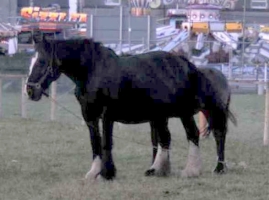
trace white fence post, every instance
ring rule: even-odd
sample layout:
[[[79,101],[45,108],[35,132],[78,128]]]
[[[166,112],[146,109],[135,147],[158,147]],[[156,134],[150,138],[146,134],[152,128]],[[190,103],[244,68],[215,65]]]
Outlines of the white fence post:
[[[232,78],[232,67],[230,63],[229,62],[228,71],[228,79],[231,80]]]
[[[267,81],[267,66],[268,68],[267,63],[265,63],[264,66],[264,83],[268,82]],[[264,89],[266,89],[266,85],[264,85]]]
[[[21,114],[22,118],[26,118],[26,95],[24,94],[25,86],[25,77],[22,77],[22,81],[21,94]]]
[[[93,17],[94,17],[92,13],[90,16],[90,38],[93,38],[93,33],[94,35],[93,30],[93,25],[94,21]]]
[[[264,127],[264,132],[263,143],[266,147],[269,143],[268,129],[269,115],[269,82],[266,81],[265,84],[266,82],[266,91],[265,106],[265,112]]]
[[[120,15],[119,30],[119,42],[120,50],[120,54],[122,54],[122,50],[123,38],[123,7],[121,4],[120,9]]]
[[[151,17],[149,14],[147,17],[148,24],[147,31],[147,50],[150,50],[150,46],[151,32]]]
[[[262,81],[258,81],[257,87],[258,91],[258,95],[264,95],[264,83]]]
[[[0,76],[0,117],[2,117],[2,79]]]
[[[55,80],[53,83],[52,81],[51,88],[51,109],[50,118],[53,122],[55,119],[55,114],[56,110],[55,112],[56,108],[56,101],[55,103],[56,99],[57,87],[57,83]]]

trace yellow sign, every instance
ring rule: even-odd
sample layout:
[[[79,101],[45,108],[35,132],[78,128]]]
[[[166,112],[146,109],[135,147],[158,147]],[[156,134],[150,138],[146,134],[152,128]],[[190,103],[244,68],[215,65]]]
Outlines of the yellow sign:
[[[241,32],[243,28],[242,29],[242,24],[241,23],[233,22],[227,22],[225,25],[226,31],[229,32]]]
[[[204,33],[208,33],[209,31],[209,24],[206,22],[194,22],[192,25],[192,31],[195,32]]]
[[[267,26],[263,26],[265,27],[260,27],[260,32],[269,32],[269,27]]]

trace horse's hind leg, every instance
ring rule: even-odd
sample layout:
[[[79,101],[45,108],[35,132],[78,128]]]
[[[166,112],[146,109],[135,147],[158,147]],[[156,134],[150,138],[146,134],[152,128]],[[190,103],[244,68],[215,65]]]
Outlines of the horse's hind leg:
[[[151,131],[151,135],[152,149],[152,160],[151,164],[152,166],[154,162],[157,154],[158,147],[158,143],[159,139],[158,138],[158,134],[157,130],[156,130],[153,122],[150,122]],[[145,173],[146,176],[151,176],[155,174],[155,169],[152,168],[152,169],[147,170]]]
[[[217,116],[218,118],[218,127],[214,129],[214,134],[216,142],[216,147],[218,158],[218,162],[216,167],[214,170],[215,173],[220,174],[224,173],[227,171],[227,167],[225,163],[225,144],[227,129],[227,122],[228,120],[226,116],[223,116],[222,118],[221,114]]]
[[[181,175],[184,177],[195,177],[200,175],[201,173],[201,159],[199,147],[199,131],[197,127],[194,119],[193,116],[189,117],[185,117],[187,116],[183,117],[182,116],[181,120],[185,129],[187,137],[189,144],[189,150],[188,154],[187,163],[185,169],[183,170]]]
[[[149,170],[148,169],[145,173],[146,176],[158,175],[156,176],[167,176],[170,172],[169,147],[170,149],[171,136],[170,132],[168,129],[168,119],[165,119],[161,120],[155,120],[150,122],[152,134],[153,154],[153,159],[154,161],[152,165]],[[156,147],[158,143],[159,142],[157,153],[156,152]]]
[[[159,137],[158,134],[157,130],[155,128],[154,123],[150,123],[151,129],[151,134],[152,150],[152,163],[150,164],[153,164],[157,154],[158,146],[159,139],[157,138]]]

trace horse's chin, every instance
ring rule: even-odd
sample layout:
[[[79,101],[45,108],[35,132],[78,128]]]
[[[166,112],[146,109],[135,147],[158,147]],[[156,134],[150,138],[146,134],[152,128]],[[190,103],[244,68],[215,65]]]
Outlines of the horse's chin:
[[[41,100],[42,96],[42,95],[38,96],[33,96],[28,98],[33,101],[37,101]]]
[[[34,92],[35,93],[30,96],[28,96],[30,100],[34,101],[38,101],[42,99],[42,91],[40,90],[41,91],[36,92],[38,91]]]

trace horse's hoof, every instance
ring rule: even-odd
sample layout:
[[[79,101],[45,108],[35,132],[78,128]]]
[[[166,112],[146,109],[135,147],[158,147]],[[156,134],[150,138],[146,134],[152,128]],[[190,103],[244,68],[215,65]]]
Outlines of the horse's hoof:
[[[155,175],[155,171],[157,170],[153,169],[149,169],[145,172],[145,176],[154,176]]]
[[[185,169],[181,171],[181,177],[187,178],[196,177],[200,176],[201,175],[201,171],[197,169]]]
[[[225,174],[228,170],[227,165],[226,164],[222,162],[218,162],[217,166],[216,167],[213,172],[216,174]]]
[[[159,170],[152,168],[148,169],[145,173],[145,176],[155,176],[164,177],[169,176],[170,172],[171,171],[169,166],[168,166],[165,168],[159,169]]]
[[[101,160],[99,156],[97,156],[93,161],[90,171],[85,175],[85,179],[92,180],[96,180],[99,175],[100,175],[101,169]]]
[[[100,175],[106,180],[113,180],[116,176],[116,169],[114,165],[110,163],[106,163],[108,164],[104,164],[101,171]]]
[[[206,135],[201,135],[200,138],[201,139],[203,140],[208,139],[210,138],[210,134],[204,134]]]
[[[98,179],[99,176],[100,178],[100,172],[98,173],[94,173],[93,171],[89,171],[85,176],[85,179],[90,180],[94,180]]]

